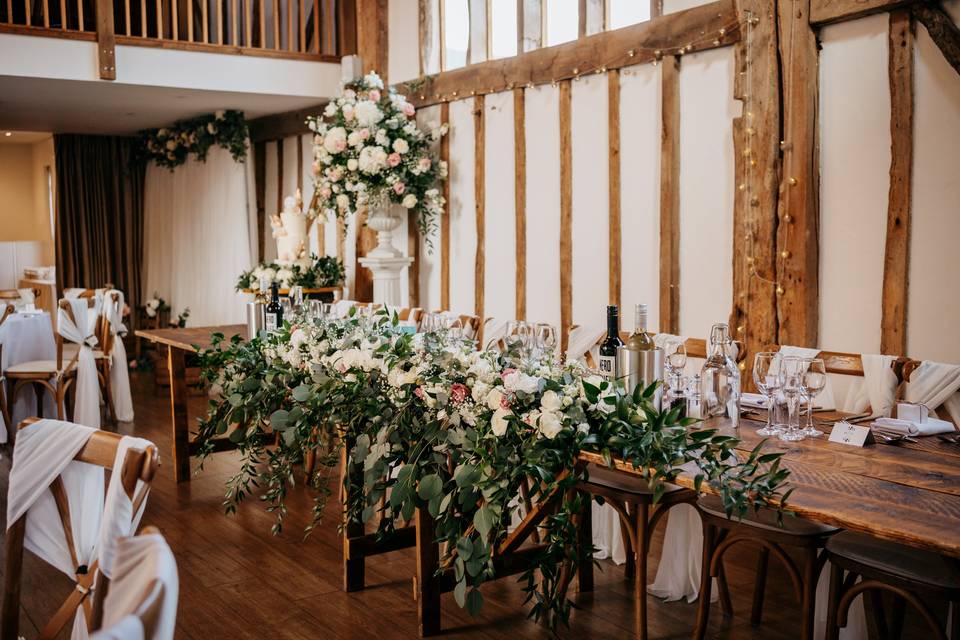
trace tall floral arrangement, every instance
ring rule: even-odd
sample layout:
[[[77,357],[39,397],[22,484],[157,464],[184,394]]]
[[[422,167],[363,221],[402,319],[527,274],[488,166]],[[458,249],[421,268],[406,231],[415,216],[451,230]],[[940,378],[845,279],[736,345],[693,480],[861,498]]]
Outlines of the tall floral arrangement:
[[[327,105],[322,116],[308,118],[308,125],[314,133],[314,160],[312,169],[317,197],[315,209],[309,214],[346,218],[369,206],[394,203],[416,213],[419,229],[429,239],[437,226],[436,220],[443,212],[445,201],[436,184],[447,177],[446,163],[438,159],[432,144],[447,132],[447,125],[426,132],[416,124],[414,106],[391,88],[386,88],[377,73],[370,73],[358,81],[345,86],[340,96]]]

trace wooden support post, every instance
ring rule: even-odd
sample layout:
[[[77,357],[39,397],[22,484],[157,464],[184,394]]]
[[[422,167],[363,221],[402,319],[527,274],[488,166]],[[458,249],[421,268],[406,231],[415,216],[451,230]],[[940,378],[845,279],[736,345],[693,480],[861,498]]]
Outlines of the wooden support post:
[[[352,1],[336,1],[337,13],[337,55],[342,56],[351,55],[357,53],[358,40],[357,25],[357,3]]]
[[[257,243],[257,264],[265,259],[265,245],[266,223],[265,200],[266,172],[266,141],[254,142],[254,156],[253,154],[256,205],[258,238]]]
[[[913,136],[914,78],[913,71],[914,27],[910,11],[896,10],[890,14],[888,71],[891,100],[891,153],[890,178],[882,295],[881,353],[893,355],[906,355],[906,338],[910,255],[911,197],[913,154]]]
[[[280,137],[276,142],[277,182],[277,194],[276,207],[275,211],[277,215],[283,210],[284,188],[284,139]]]
[[[350,539],[364,536],[364,525],[348,517],[345,509],[343,515],[343,589],[347,592],[362,590],[365,585],[365,559],[363,555],[354,558],[351,553]],[[349,471],[349,457],[353,443],[347,439],[341,449],[340,472],[341,481],[342,503],[347,503],[345,494]],[[361,474],[354,473],[349,479],[350,483],[362,486],[363,479]]]
[[[620,155],[620,74],[618,70],[611,70],[607,72],[608,88],[608,128],[609,150],[608,162],[609,234],[609,262],[608,266],[609,284],[609,304],[621,306],[621,271],[622,267],[621,254],[622,243],[621,230],[621,178]]]
[[[484,317],[485,257],[485,99],[484,95],[477,95],[474,100],[473,114],[474,118],[475,148],[474,182],[475,202],[476,234],[475,275],[475,301],[474,314],[479,317],[482,324]]]
[[[680,60],[678,56],[665,56],[661,66],[661,112],[662,116],[660,178],[660,251],[659,332],[679,333],[679,241],[680,133],[679,74]]]
[[[809,0],[788,0],[778,4],[780,50],[783,72],[783,170],[778,203],[779,222],[777,231],[778,273],[776,280],[782,288],[778,298],[778,343],[809,347],[817,346],[819,322],[819,207],[817,102],[818,98],[818,55],[816,38],[808,19]]]
[[[560,81],[559,90],[560,156],[560,240],[559,244],[560,270],[560,317],[561,353],[565,353],[568,345],[569,331],[572,324],[572,147],[571,134],[571,87],[570,80]]]
[[[523,88],[513,89],[514,107],[515,192],[516,280],[515,301],[516,319],[521,320],[526,320],[526,165],[525,108],[525,93]]]
[[[939,5],[923,3],[918,3],[911,6],[914,18],[923,24],[931,38],[937,45],[945,58],[958,73],[960,73],[960,30],[951,17]]]
[[[115,48],[116,44],[114,28],[114,12],[112,0],[96,0],[97,47],[98,73],[100,79],[107,80],[116,80],[116,69]]]
[[[416,542],[416,567],[415,592],[417,603],[419,629],[421,637],[436,635],[441,630],[441,593],[440,578],[436,575],[439,567],[439,547],[435,539],[435,521],[425,509],[417,508],[415,512]]]
[[[419,277],[420,269],[420,258],[419,254],[420,244],[420,234],[417,222],[418,217],[416,213],[410,212],[408,215],[407,238],[408,254],[413,260],[408,268],[409,307],[418,307],[420,304]]]
[[[777,219],[777,197],[780,180],[780,83],[776,17],[770,0],[740,0],[739,11],[743,21],[741,41],[736,45],[734,96],[743,102],[743,115],[733,120],[735,178],[733,252],[733,297],[730,325],[733,336],[744,343],[749,355],[777,342],[777,305],[774,281],[777,267],[776,229]],[[749,371],[753,359],[748,356],[745,361]],[[744,378],[749,383],[749,373]]]
[[[452,175],[448,175],[447,179],[443,181],[442,188],[445,201],[444,206],[445,210],[440,220],[441,232],[440,244],[441,248],[440,256],[441,262],[440,268],[441,288],[441,309],[449,309],[450,303],[450,242],[451,238],[450,215],[451,210],[450,201],[451,195],[450,184]],[[441,139],[440,148],[440,157],[450,168],[450,136],[446,135]],[[445,124],[449,125],[450,118],[449,111],[449,103],[444,102],[440,107],[441,119],[441,125]]]

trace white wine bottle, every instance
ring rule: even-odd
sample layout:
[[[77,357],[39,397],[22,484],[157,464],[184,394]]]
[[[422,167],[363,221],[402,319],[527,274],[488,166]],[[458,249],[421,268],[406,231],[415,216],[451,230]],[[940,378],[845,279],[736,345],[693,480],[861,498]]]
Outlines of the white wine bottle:
[[[635,329],[633,333],[627,340],[624,348],[634,351],[649,351],[655,349],[656,345],[647,330],[647,326],[648,308],[646,304],[637,304],[635,308]]]

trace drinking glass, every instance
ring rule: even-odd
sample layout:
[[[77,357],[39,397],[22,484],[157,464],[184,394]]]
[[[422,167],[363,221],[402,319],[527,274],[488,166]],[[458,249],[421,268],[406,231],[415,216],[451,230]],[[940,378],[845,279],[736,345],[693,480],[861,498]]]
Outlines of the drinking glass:
[[[823,432],[816,428],[812,416],[815,398],[822,392],[826,385],[826,373],[824,361],[818,358],[804,360],[805,366],[803,377],[803,390],[804,394],[807,399],[808,407],[806,424],[802,432],[805,436],[814,437],[822,436]]]
[[[521,346],[522,340],[521,325],[525,323],[513,320],[512,320],[507,322],[503,340],[505,350],[508,354]]]
[[[781,381],[780,374],[782,369],[781,356],[776,352],[758,352],[755,357],[753,369],[753,379],[757,388],[767,401],[767,418],[766,425],[757,431],[758,436],[772,436],[779,435],[780,430],[774,426],[772,421],[774,397],[781,387]]]
[[[322,316],[326,319],[335,319],[335,307],[334,303],[322,303],[321,310]]]
[[[293,309],[299,313],[302,312],[304,304],[304,295],[302,286],[297,285],[290,288],[288,296],[292,303]]]
[[[685,368],[687,360],[687,354],[684,341],[675,339],[667,342],[664,349],[665,367],[669,375],[670,387],[676,390],[681,389],[682,379],[682,373]]]
[[[286,320],[292,319],[292,315],[293,307],[292,303],[289,297],[280,297],[280,302],[282,309],[283,318]]]
[[[555,327],[546,323],[542,323],[537,326],[537,341],[540,352],[539,356],[548,355],[554,355],[557,343],[557,333]]]
[[[315,323],[323,320],[328,316],[324,311],[325,302],[324,304],[321,300],[310,299],[308,310],[310,320]]]
[[[783,357],[780,377],[782,385],[781,389],[787,403],[788,415],[786,429],[778,435],[782,441],[799,441],[805,438],[799,427],[800,402],[802,397],[803,382],[805,366],[801,359],[793,357]]]

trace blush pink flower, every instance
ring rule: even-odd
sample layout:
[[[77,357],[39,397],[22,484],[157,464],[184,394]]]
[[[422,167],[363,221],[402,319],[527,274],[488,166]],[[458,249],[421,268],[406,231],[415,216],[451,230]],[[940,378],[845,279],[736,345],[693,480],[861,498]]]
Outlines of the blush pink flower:
[[[510,401],[508,395],[504,394],[501,398],[500,400],[500,404],[501,408],[506,409],[510,409]]]
[[[400,164],[401,160],[401,155],[395,152],[389,155],[387,159],[388,164],[392,167],[395,167]]]
[[[454,383],[451,387],[451,397],[454,403],[459,404],[464,402],[469,392],[467,387],[461,383]]]
[[[369,129],[365,128],[358,131],[358,132],[361,138],[365,140],[369,138],[370,137],[370,133]]]
[[[427,171],[431,168],[432,164],[430,158],[425,157],[420,159],[418,164],[421,171]]]
[[[396,194],[399,195],[403,194],[405,190],[405,184],[402,182],[398,182],[394,184],[393,188]]]
[[[424,389],[420,386],[418,386],[414,391],[414,393],[419,399],[424,400],[426,396]]]
[[[369,92],[368,96],[370,100],[376,102],[380,100],[381,96],[380,91],[376,89],[374,89]]]
[[[516,368],[505,368],[501,373],[501,379],[505,379],[509,374],[516,372]]]
[[[403,111],[406,116],[411,117],[415,114],[415,108],[412,104],[408,103],[404,103],[403,107]]]
[[[345,150],[347,146],[347,142],[346,139],[338,139],[335,143],[335,147],[338,152],[341,151]]]

